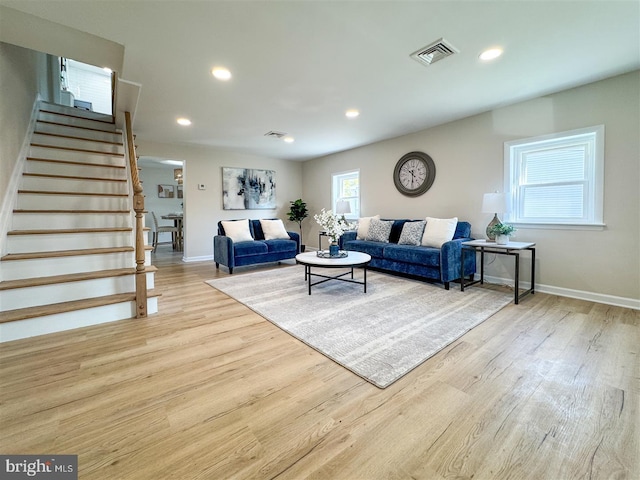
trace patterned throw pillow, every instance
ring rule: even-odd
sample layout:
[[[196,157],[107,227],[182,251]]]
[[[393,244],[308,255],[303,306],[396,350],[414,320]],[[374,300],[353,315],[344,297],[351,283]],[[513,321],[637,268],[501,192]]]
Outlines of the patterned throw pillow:
[[[402,231],[399,239],[398,244],[403,245],[414,245],[419,246],[421,244],[423,233],[425,227],[426,221],[421,221],[409,222],[409,221],[404,223]]]
[[[381,242],[388,243],[391,230],[394,221],[384,221],[373,218],[372,217],[369,227],[367,235],[366,240],[371,241]]]

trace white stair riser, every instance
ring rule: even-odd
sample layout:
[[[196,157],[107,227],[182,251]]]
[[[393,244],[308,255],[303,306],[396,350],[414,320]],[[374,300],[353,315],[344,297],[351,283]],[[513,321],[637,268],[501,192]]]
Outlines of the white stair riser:
[[[114,132],[116,128],[114,124],[73,116],[63,115],[41,111],[38,115],[38,120],[53,122],[68,125],[93,128],[110,132]]]
[[[25,173],[34,173],[60,175],[90,177],[110,179],[118,179],[125,178],[127,174],[127,170],[123,168],[116,168],[108,166],[97,166],[61,163],[43,162],[32,160],[27,160]]]
[[[132,251],[119,253],[86,255],[21,260],[3,261],[0,265],[3,280],[12,280],[87,272],[121,268],[130,268],[136,266]]]
[[[101,232],[99,233],[77,233],[55,234],[10,235],[7,238],[7,252],[11,254],[19,253],[42,252],[48,252],[62,250],[69,250],[120,247],[133,245],[133,232]]]
[[[45,285],[0,291],[0,311],[5,311],[85,299],[94,297],[98,291],[101,296],[124,293],[135,292],[135,274],[130,275],[87,280],[50,285]],[[152,290],[154,282],[154,273],[150,272],[145,274],[147,281],[147,288]]]
[[[101,140],[121,144],[122,146],[122,134],[118,133],[99,131],[92,129],[81,128],[76,126],[70,126],[66,125],[40,122],[36,122],[36,133],[50,133],[60,135],[88,138],[95,140]]]
[[[126,166],[124,155],[106,155],[86,152],[82,152],[71,150],[59,149],[44,147],[39,147],[31,145],[30,150],[29,157],[80,162],[83,163],[90,163],[98,165],[103,165]]]
[[[0,342],[4,342],[78,328],[120,320],[135,321],[136,309],[136,302],[123,302],[123,303],[98,307],[37,318],[0,324]],[[157,313],[158,309],[157,297],[152,297],[147,300],[147,314]]]
[[[128,206],[128,197],[120,197],[79,196],[72,196],[37,194],[28,194],[22,193],[18,195],[17,209],[40,209],[44,206],[52,209],[75,210],[125,210]]]
[[[74,192],[97,193],[128,194],[128,186],[126,182],[88,180],[82,179],[72,179],[49,177],[41,177],[23,176],[20,189],[25,190],[51,191]]]
[[[48,145],[62,147],[72,149],[79,149],[110,153],[115,153],[122,154],[124,150],[122,145],[108,143],[98,142],[90,140],[86,140],[39,134],[35,133],[32,138],[31,144]]]
[[[83,214],[51,213],[47,214],[33,213],[26,213],[22,214],[18,213],[13,215],[13,222],[11,228],[13,230],[44,229],[58,229],[91,228],[130,227],[132,222],[129,214]]]

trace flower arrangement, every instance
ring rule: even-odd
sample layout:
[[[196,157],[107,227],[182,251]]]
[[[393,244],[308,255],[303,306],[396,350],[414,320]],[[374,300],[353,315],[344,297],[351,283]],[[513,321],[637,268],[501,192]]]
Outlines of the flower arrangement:
[[[336,243],[342,234],[343,234],[353,227],[344,219],[344,215],[340,216],[334,214],[332,210],[327,211],[323,208],[320,214],[314,215],[314,218],[330,238],[332,243]]]

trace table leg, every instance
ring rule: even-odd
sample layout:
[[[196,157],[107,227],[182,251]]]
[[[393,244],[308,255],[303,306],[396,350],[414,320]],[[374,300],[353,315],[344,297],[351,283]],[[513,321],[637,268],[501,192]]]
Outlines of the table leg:
[[[514,286],[515,290],[514,299],[514,303],[517,305],[519,302],[519,260],[520,256],[519,253],[515,253],[515,273]]]
[[[531,294],[534,294],[535,276],[535,248],[532,248],[531,250],[530,248],[531,254]]]
[[[367,293],[367,269],[366,264],[363,268],[364,278],[364,293]]]
[[[308,270],[308,272],[306,272],[307,276],[308,284],[308,295],[311,295],[311,279],[310,266],[306,266],[306,267]]]

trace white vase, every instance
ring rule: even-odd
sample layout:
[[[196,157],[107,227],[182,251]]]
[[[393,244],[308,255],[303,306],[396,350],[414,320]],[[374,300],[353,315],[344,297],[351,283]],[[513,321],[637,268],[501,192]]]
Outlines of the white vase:
[[[509,243],[509,235],[496,235],[496,244],[501,245],[505,245]]]

